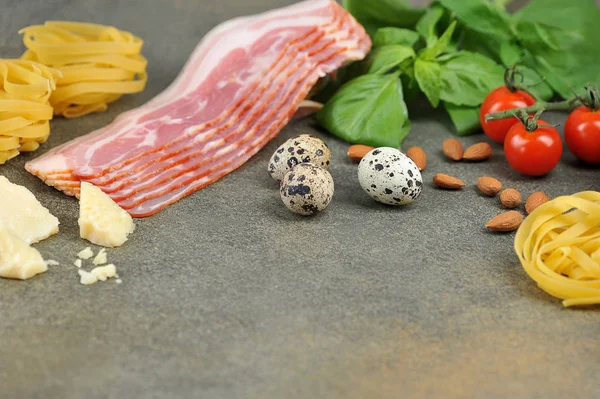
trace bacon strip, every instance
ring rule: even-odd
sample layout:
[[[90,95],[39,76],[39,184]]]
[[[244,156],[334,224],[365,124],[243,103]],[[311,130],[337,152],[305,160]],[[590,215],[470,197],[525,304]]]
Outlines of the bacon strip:
[[[144,105],[121,115],[106,127],[71,141],[26,164],[27,170],[68,195],[78,195],[80,182],[87,181],[101,188],[133,216],[142,217],[152,215],[170,204],[215,181],[241,166],[273,138],[288,122],[317,81],[349,61],[364,58],[372,43],[364,30],[350,15],[332,0],[308,0],[288,7],[252,17],[241,18],[224,23],[209,33],[196,48],[177,79],[162,93]]]

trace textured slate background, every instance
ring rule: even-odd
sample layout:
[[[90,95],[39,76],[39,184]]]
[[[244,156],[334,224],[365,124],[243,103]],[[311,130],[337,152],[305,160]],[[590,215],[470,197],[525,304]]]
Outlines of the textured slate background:
[[[473,185],[479,175],[493,175],[525,195],[541,189],[554,196],[600,187],[600,170],[583,167],[568,153],[555,171],[543,179],[522,178],[508,167],[497,145],[492,160],[482,164],[450,163],[441,157],[440,142],[452,134],[445,116],[418,105],[411,110],[415,124],[406,145],[420,144],[429,154],[425,191],[413,206],[396,209],[375,204],[359,188],[355,167],[344,156],[348,145],[315,130],[311,121],[293,122],[275,141],[240,170],[153,217],[138,221],[136,232],[125,246],[108,252],[124,281],[120,286],[111,281],[88,287],[79,285],[73,259],[88,243],[78,238],[77,202],[46,186],[22,169],[30,155],[21,156],[0,169],[11,180],[29,187],[61,221],[61,233],[36,246],[46,256],[62,263],[29,282],[0,280],[0,396],[4,398],[163,398],[167,397],[410,398],[585,398],[600,397],[600,308],[567,310],[543,292],[526,276],[512,250],[513,235],[490,234],[483,227],[484,222],[501,211],[497,200],[480,196]],[[18,29],[50,19],[93,21],[128,29],[147,40],[143,51],[149,60],[150,81],[145,93],[123,98],[105,113],[74,120],[55,119],[51,139],[35,156],[54,146],[109,123],[119,113],[145,102],[169,84],[199,39],[216,24],[230,18],[288,4],[291,0],[200,1],[132,0],[93,1],[45,0],[0,0],[0,57],[18,56],[22,50]],[[320,134],[332,148],[336,194],[327,212],[309,219],[291,215],[280,202],[276,186],[265,173],[269,155],[284,139],[306,132]],[[470,185],[461,192],[438,191],[429,183],[437,171],[462,177]],[[465,145],[485,138],[480,135],[464,139]],[[550,115],[550,122],[563,121],[564,115]]]

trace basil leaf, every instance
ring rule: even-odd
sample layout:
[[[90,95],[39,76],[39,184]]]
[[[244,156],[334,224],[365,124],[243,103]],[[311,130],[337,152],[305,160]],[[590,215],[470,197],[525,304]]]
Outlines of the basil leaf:
[[[554,90],[550,86],[535,70],[525,66],[520,65],[516,68],[523,74],[523,78],[524,83],[527,87],[528,92],[545,101],[551,100],[554,96]]]
[[[511,66],[517,64],[523,57],[523,50],[517,45],[513,43],[509,42],[504,42],[500,44],[499,53],[500,59],[505,66]]]
[[[461,106],[448,102],[444,102],[444,106],[447,111],[456,130],[457,135],[464,136],[479,132],[481,129],[479,116],[480,112],[480,107]]]
[[[408,112],[403,98],[401,82],[396,75],[377,75],[372,74],[359,77],[344,85],[323,108],[316,115],[317,122],[336,136],[351,143],[359,143],[376,147],[387,146],[398,148],[410,129],[410,123],[408,119]]]
[[[425,60],[417,58],[414,65],[414,72],[416,80],[420,88],[424,93],[433,107],[435,108],[439,105],[441,88],[440,85],[440,66],[437,62]]]
[[[391,27],[387,27],[378,29],[373,38],[373,43],[374,47],[380,47],[393,44],[400,45],[408,46],[412,47],[419,39],[419,34],[416,32],[411,30]]]
[[[451,41],[456,25],[456,20],[450,24],[450,25],[442,35],[439,39],[435,40],[432,44],[422,51],[418,58],[425,60],[432,60],[441,54],[446,51]]]
[[[434,5],[429,8],[423,16],[418,22],[416,26],[416,30],[419,34],[425,38],[427,46],[429,47],[437,40],[438,34],[437,36],[436,26],[441,19],[444,13],[444,9],[438,5]]]
[[[470,30],[480,33],[489,35],[500,41],[508,41],[513,38],[512,27],[509,14],[494,6],[489,1],[473,0],[438,0],[442,5],[454,13],[457,19],[464,23]]]
[[[413,58],[416,56],[414,50],[410,47],[399,45],[386,45],[373,51],[370,56],[371,63],[367,73],[372,74],[384,74],[400,66],[405,60]]]
[[[524,63],[546,78],[552,88],[565,98],[572,96],[572,88],[577,89],[589,82],[600,86],[600,74],[597,69],[600,64],[600,41],[596,39],[598,26],[600,26],[600,11],[593,0],[579,0],[575,1],[557,0],[533,0],[515,15],[520,41],[525,49]],[[556,17],[556,10],[560,10],[560,18]]]
[[[424,13],[424,9],[413,8],[409,0],[343,0],[342,4],[367,30],[370,34],[374,34],[378,28],[393,26],[397,27],[412,28]]]
[[[441,89],[440,98],[457,105],[479,106],[483,101],[489,92],[504,84],[503,76],[504,72],[504,68],[485,56],[479,54],[462,51],[456,54],[458,55],[445,62],[441,63],[441,71],[440,75],[441,83]]]

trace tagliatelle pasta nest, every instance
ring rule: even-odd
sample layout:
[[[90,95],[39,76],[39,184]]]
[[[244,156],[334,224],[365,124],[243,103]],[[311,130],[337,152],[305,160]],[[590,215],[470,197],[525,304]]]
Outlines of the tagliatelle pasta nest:
[[[55,81],[60,76],[60,72],[34,62],[25,60],[0,59],[0,165],[17,156],[20,152],[33,151],[48,139],[50,131],[49,121],[53,115],[53,109],[49,103],[49,99],[55,88]]]
[[[519,229],[515,238],[515,249],[526,272],[544,291],[557,298],[563,299],[563,306],[600,304],[600,192],[588,191],[568,196],[559,197],[540,206],[528,216]]]
[[[36,25],[25,28],[19,32],[24,34],[23,41],[28,50],[23,54],[22,59],[35,61],[59,70],[63,74],[49,100],[55,114],[67,117],[77,117],[93,112],[105,111],[108,104],[117,100],[124,94],[140,92],[144,89],[147,81],[146,67],[148,61],[140,54],[144,41],[128,32],[122,31],[114,27],[88,23],[57,21],[48,21],[43,25]]]

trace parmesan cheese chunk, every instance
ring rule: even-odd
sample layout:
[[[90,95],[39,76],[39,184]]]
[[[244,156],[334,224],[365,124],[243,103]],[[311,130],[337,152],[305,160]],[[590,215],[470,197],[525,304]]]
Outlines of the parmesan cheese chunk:
[[[74,265],[79,268],[83,267],[82,266],[82,259],[79,259],[79,258],[74,261]]]
[[[0,224],[0,277],[25,280],[43,272],[47,271],[47,265],[40,253],[26,242],[10,232],[1,222]]]
[[[6,177],[0,175],[0,220],[11,233],[28,244],[35,243],[40,241],[58,232],[59,220],[48,211],[35,197],[28,189],[22,186],[11,183]]]
[[[107,247],[116,247],[121,245],[127,240],[127,236],[133,232],[135,226],[131,217],[126,211],[122,209],[107,195],[98,188],[87,182],[82,182],[80,193],[80,215],[78,220],[80,228],[80,236],[95,244]]]
[[[84,285],[89,285],[94,284],[98,281],[105,281],[109,278],[112,278],[116,276],[116,268],[114,264],[110,264],[108,265],[94,268],[90,273],[84,270],[78,270],[80,277],[80,283]]]

